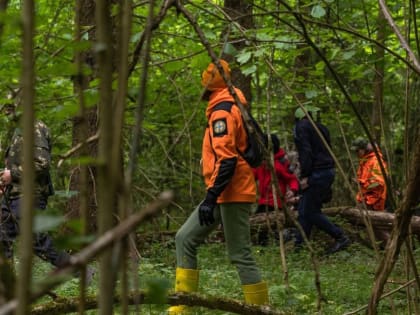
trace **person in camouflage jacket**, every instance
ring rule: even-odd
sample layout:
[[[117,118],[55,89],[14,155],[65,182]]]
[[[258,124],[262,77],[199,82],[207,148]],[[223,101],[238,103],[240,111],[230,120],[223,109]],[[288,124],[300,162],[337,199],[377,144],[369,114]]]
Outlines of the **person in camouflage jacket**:
[[[22,188],[21,181],[23,173],[22,164],[22,153],[23,143],[22,130],[19,128],[15,128],[10,144],[6,151],[5,158],[5,168],[1,174],[0,181],[0,186],[3,197],[1,205],[1,210],[0,241],[2,245],[5,257],[10,259],[13,255],[13,243],[19,232],[19,224],[21,216],[20,209],[22,197]],[[43,210],[47,208],[48,197],[54,193],[50,176],[51,152],[51,137],[49,129],[42,121],[36,121],[34,127],[34,156],[35,178],[35,206],[37,210]],[[70,256],[67,252],[55,250],[51,237],[46,233],[36,233],[34,236],[34,250],[36,255],[45,260],[58,267],[66,265],[70,261]],[[9,104],[3,107],[2,112],[11,118],[15,117],[14,104]]]

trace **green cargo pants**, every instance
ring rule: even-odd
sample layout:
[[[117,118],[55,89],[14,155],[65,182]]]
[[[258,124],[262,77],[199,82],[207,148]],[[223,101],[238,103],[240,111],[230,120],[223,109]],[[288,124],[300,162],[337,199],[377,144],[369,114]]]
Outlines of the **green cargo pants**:
[[[199,225],[198,206],[192,213],[188,219],[178,231],[175,238],[176,242],[176,247],[177,267],[188,269],[197,269],[197,249],[204,241],[207,236],[222,222],[226,243],[228,255],[230,262],[236,266],[242,285],[259,283],[262,279],[258,268],[252,255],[251,249],[249,217],[252,207],[252,203],[226,203],[224,204],[219,204],[214,210],[215,223],[210,226],[203,226]]]

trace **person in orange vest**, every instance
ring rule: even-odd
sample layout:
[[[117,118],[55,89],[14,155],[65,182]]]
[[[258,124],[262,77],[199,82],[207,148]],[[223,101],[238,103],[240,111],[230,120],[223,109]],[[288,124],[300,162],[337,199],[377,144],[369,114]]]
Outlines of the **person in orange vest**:
[[[385,178],[382,172],[377,158],[373,149],[373,145],[367,140],[362,138],[358,138],[352,142],[352,148],[356,153],[359,159],[359,164],[357,172],[357,181],[359,186],[359,190],[356,197],[358,203],[365,203],[368,210],[384,211],[387,194],[387,191],[385,182]],[[381,150],[377,147],[380,159],[386,172],[387,166],[382,156]]]
[[[357,181],[359,190],[356,196],[356,199],[359,204],[364,204],[368,210],[381,211],[385,211],[385,206],[387,194],[387,189],[385,181],[385,177],[382,171],[377,157],[374,151],[373,146],[367,139],[357,138],[352,143],[352,148],[356,153],[359,159],[359,165],[357,171]],[[375,229],[375,235],[377,239],[381,241],[381,247],[385,246],[386,242],[389,237],[389,233],[383,230]],[[380,160],[386,173],[387,170],[387,165],[378,146],[377,149]]]
[[[201,83],[206,90],[202,98],[208,101],[206,109],[207,125],[204,133],[202,148],[202,172],[206,188],[205,196],[202,202],[198,205],[178,231],[175,237],[177,263],[175,285],[175,292],[193,292],[198,290],[199,274],[197,256],[197,249],[205,240],[207,236],[221,224],[223,228],[229,260],[237,269],[241,283],[246,303],[263,305],[269,303],[268,288],[267,282],[263,280],[259,269],[252,255],[249,218],[253,205],[256,201],[256,189],[252,169],[241,153],[247,148],[247,134],[240,110],[231,94],[225,81],[215,64],[210,63],[207,68],[203,71]],[[173,305],[167,311],[171,315],[188,313],[188,308],[184,305]],[[226,77],[230,78],[231,72],[229,64],[221,59],[220,64]],[[242,104],[246,106],[247,102],[241,90],[234,88],[235,92]],[[226,107],[219,108],[221,104]]]

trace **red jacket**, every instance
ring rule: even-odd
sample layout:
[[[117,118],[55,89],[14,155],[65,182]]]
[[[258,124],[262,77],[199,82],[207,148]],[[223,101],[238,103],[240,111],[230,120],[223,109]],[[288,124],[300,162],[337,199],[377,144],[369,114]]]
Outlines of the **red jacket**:
[[[277,175],[277,179],[279,184],[280,190],[283,196],[286,192],[287,187],[295,193],[299,190],[299,185],[298,180],[294,173],[290,173],[288,169],[289,163],[287,159],[285,159],[285,150],[281,149],[275,154],[274,159],[274,168]],[[274,205],[273,192],[271,180],[271,174],[269,169],[267,165],[264,163],[257,168],[253,169],[255,179],[258,183],[259,198],[258,203],[260,205],[267,205],[273,207]],[[278,206],[281,209],[281,199],[279,195],[277,198]]]

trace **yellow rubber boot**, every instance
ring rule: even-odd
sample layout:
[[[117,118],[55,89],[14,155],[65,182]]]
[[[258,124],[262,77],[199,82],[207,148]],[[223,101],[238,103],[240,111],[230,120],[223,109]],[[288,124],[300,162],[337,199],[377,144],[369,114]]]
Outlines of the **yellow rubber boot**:
[[[175,292],[194,292],[198,290],[199,271],[195,269],[190,269],[176,268],[176,277]],[[170,315],[187,314],[187,306],[183,305],[179,305],[175,306],[171,306],[168,310],[168,314]]]
[[[266,281],[260,282],[255,284],[245,285],[242,286],[245,298],[245,302],[249,304],[265,305],[269,304],[268,287]]]

